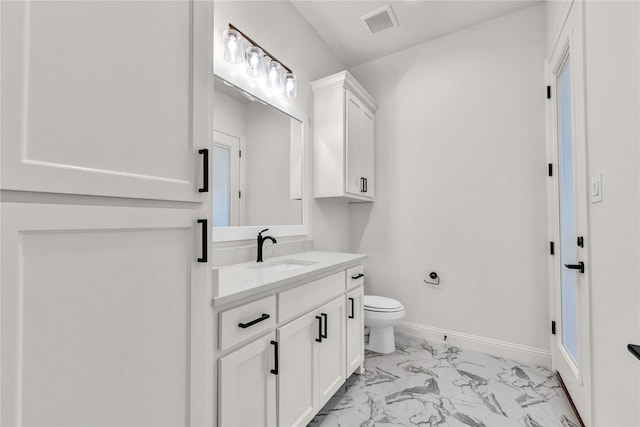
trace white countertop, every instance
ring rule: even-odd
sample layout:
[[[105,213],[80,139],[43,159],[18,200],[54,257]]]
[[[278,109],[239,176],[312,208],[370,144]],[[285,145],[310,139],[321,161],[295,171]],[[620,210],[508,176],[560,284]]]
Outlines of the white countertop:
[[[341,270],[359,263],[366,259],[367,255],[348,253],[309,251],[266,259],[262,266],[287,260],[293,260],[314,263],[293,270],[280,272],[272,271],[265,271],[259,268],[252,268],[260,264],[253,262],[218,267],[218,295],[213,298],[213,305],[218,306],[232,302],[264,292],[273,290],[291,284],[315,279],[332,272]]]

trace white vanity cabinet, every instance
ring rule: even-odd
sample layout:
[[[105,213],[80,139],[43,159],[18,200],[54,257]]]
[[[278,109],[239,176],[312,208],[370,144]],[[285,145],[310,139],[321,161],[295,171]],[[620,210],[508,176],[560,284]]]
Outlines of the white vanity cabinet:
[[[345,308],[344,297],[340,296],[310,313],[278,329],[278,337],[281,347],[281,370],[278,381],[279,391],[279,426],[305,426],[346,380],[345,373]]]
[[[364,307],[363,303],[364,293],[364,287],[360,285],[346,294],[346,311],[347,315],[346,320],[346,362],[347,376],[356,371],[363,364],[364,346],[364,341],[362,333],[364,329]]]
[[[275,349],[278,344],[275,340],[275,332],[271,333],[219,359],[220,408],[220,426],[268,426],[272,427],[276,425],[276,382]]]
[[[362,311],[362,282],[348,277],[362,271],[362,263],[341,268],[314,280],[301,280],[280,290],[275,288],[270,294],[257,299],[244,298],[227,310],[224,305],[218,311],[218,344],[216,349],[218,365],[218,418],[218,426],[252,425],[257,426],[305,427],[352,373],[362,367],[364,357]]]
[[[350,73],[344,71],[313,82],[315,118],[314,122],[315,198],[342,197],[364,201],[373,201],[375,194],[375,123],[374,118],[378,105]]]

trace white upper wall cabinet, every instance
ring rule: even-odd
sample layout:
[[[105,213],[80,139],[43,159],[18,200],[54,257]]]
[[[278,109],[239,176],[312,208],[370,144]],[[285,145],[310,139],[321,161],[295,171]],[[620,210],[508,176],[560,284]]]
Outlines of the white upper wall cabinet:
[[[314,93],[314,154],[315,190],[314,194],[315,198],[334,197],[343,197],[365,201],[373,201],[375,194],[375,127],[374,116],[378,106],[376,102],[347,70],[311,83]]]
[[[2,114],[1,189],[201,202],[203,182],[204,156],[198,149],[209,148],[208,115],[209,77],[211,73],[210,54],[209,5],[204,2],[1,2],[1,72]]]

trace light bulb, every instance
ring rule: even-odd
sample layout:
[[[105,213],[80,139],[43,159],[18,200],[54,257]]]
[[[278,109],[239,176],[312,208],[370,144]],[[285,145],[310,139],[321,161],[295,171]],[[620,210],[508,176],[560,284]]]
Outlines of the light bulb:
[[[284,95],[288,98],[295,98],[297,95],[297,81],[296,76],[292,73],[287,73],[284,78],[284,87],[283,91]]]
[[[282,68],[281,64],[271,58],[266,64],[266,79],[265,84],[269,87],[273,89],[279,89],[282,85]]]
[[[223,34],[224,54],[223,56],[226,61],[230,63],[237,64],[242,62],[244,57],[243,40],[240,33],[232,29],[226,29]]]
[[[263,58],[264,54],[261,48],[256,46],[252,46],[246,49],[247,73],[252,76],[256,77],[262,75],[264,71],[264,65]]]

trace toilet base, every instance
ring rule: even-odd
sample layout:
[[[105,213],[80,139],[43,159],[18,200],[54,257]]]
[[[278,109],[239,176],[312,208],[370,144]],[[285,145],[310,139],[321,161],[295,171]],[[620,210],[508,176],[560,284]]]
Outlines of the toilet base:
[[[393,353],[395,350],[395,342],[393,325],[381,327],[369,328],[370,331],[368,344],[365,344],[365,349],[378,353],[385,354]]]

